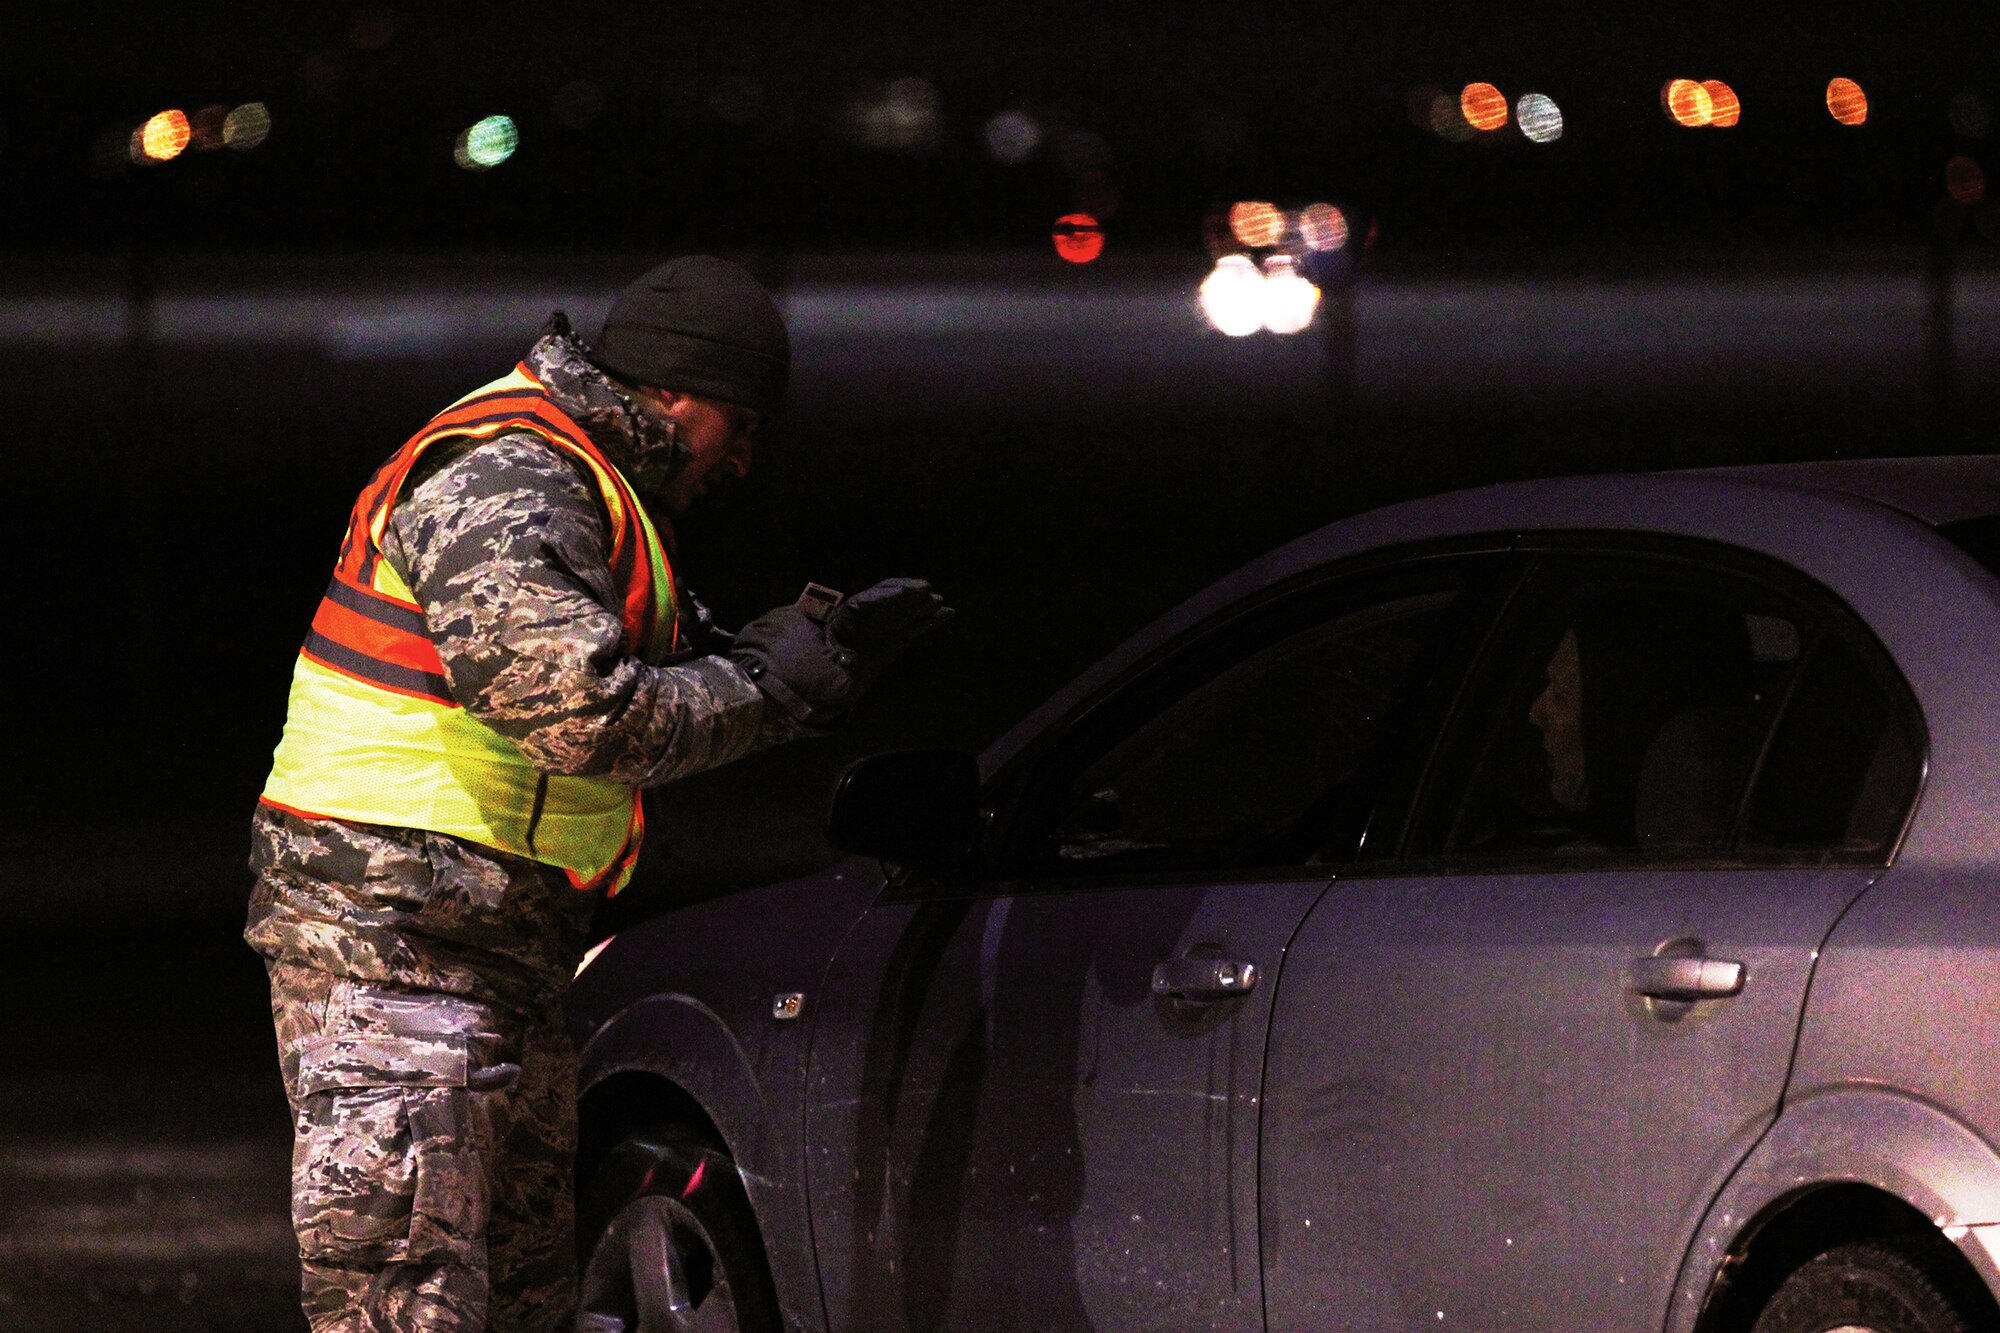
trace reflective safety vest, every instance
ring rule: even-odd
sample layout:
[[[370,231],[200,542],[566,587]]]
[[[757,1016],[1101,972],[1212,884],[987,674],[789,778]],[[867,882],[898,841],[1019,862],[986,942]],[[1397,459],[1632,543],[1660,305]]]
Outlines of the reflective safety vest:
[[[610,779],[546,774],[536,769],[515,744],[470,715],[450,695],[443,666],[411,591],[381,553],[389,515],[414,464],[439,441],[526,431],[581,461],[595,480],[610,524],[610,569],[620,596],[625,651],[657,666],[670,658],[680,644],[674,589],[665,545],[628,482],[524,366],[457,402],[426,425],[376,472],[355,503],[334,575],[296,662],[284,732],[261,801],[295,814],[434,831],[563,868],[575,888],[619,890],[629,878],[645,828],[638,790]]]

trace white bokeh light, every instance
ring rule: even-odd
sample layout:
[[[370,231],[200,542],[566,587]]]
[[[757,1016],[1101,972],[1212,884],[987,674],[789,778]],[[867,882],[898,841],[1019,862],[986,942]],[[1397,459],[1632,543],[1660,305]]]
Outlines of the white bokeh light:
[[[1552,143],[1561,138],[1564,128],[1563,116],[1557,103],[1546,94],[1531,92],[1523,95],[1517,103],[1516,117],[1523,134],[1534,143],[1542,144]]]
[[[1199,298],[1202,310],[1212,327],[1231,337],[1244,337],[1255,333],[1264,327],[1264,300],[1265,276],[1248,257],[1238,254],[1224,255],[1201,285]]]
[[[1324,203],[1313,203],[1301,210],[1298,219],[1298,227],[1301,238],[1308,249],[1319,251],[1336,251],[1342,249],[1349,240],[1349,227],[1346,217],[1338,207]]]
[[[1262,326],[1276,334],[1287,335],[1299,333],[1311,324],[1321,299],[1320,290],[1300,272],[1289,256],[1275,255],[1266,260],[1262,293]]]
[[[989,154],[994,160],[1011,165],[1022,163],[1032,156],[1042,142],[1043,130],[1038,121],[1024,111],[1011,110],[999,113],[988,120],[983,127],[983,138]]]

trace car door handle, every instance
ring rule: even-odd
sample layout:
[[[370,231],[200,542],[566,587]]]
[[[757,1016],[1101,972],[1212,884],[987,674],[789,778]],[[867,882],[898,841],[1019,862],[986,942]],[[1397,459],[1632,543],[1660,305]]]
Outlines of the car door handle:
[[[1639,995],[1656,999],[1686,1001],[1734,996],[1743,990],[1745,971],[1741,962],[1699,957],[1649,956],[1633,960],[1627,970],[1630,988]]]
[[[1166,961],[1157,965],[1152,974],[1152,990],[1155,995],[1193,1001],[1217,1000],[1245,995],[1255,989],[1259,976],[1257,965],[1247,961],[1187,957]]]

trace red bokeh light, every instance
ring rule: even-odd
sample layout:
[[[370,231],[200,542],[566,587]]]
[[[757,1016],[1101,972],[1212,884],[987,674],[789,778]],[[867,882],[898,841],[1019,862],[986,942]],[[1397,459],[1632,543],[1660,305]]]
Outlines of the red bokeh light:
[[[1057,254],[1067,262],[1080,264],[1092,262],[1102,253],[1105,241],[1101,226],[1097,218],[1087,213],[1070,213],[1057,219],[1052,232],[1052,238]]]

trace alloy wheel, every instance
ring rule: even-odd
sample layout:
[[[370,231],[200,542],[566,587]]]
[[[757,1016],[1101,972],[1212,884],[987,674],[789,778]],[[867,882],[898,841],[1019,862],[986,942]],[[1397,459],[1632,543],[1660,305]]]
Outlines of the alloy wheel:
[[[738,1333],[739,1325],[726,1272],[705,1227],[691,1210],[674,1198],[648,1194],[633,1200],[614,1217],[593,1253],[582,1281],[582,1311],[578,1323],[579,1333]]]

